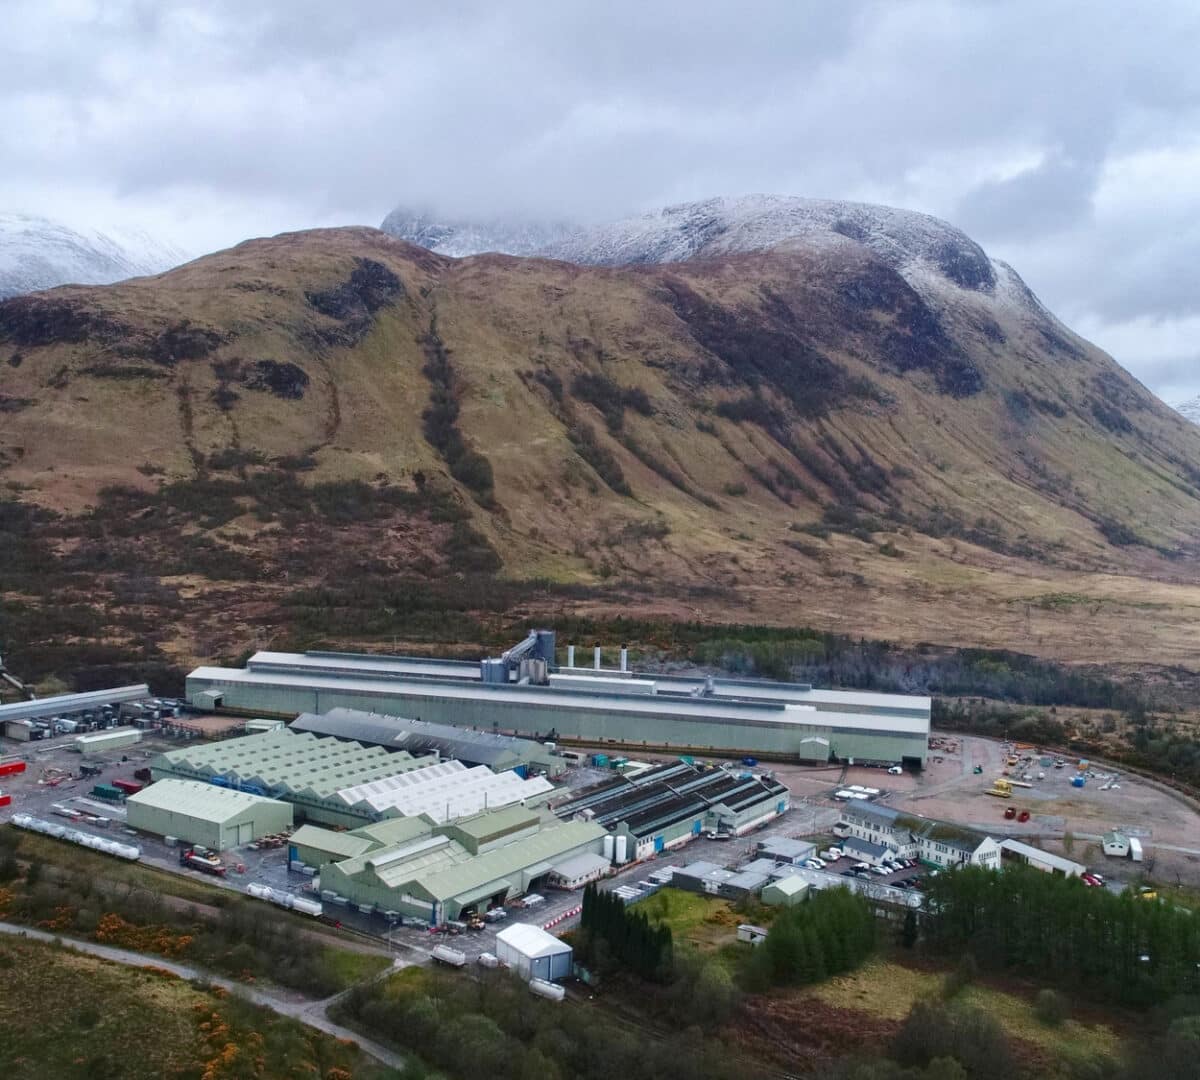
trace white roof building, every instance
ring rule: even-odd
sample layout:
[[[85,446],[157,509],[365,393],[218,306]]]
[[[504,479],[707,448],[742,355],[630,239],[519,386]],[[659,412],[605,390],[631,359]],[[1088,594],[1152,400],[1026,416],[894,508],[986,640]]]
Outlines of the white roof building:
[[[541,799],[555,789],[545,777],[524,779],[515,772],[494,773],[485,765],[468,768],[456,759],[369,781],[339,790],[336,796],[348,806],[367,805],[377,814],[392,808],[405,816],[425,814],[438,823],[490,810]]]
[[[500,961],[517,971],[525,978],[538,978],[550,981],[566,977],[571,973],[572,951],[571,947],[541,928],[532,924],[516,923],[510,925],[496,935],[496,955]]]

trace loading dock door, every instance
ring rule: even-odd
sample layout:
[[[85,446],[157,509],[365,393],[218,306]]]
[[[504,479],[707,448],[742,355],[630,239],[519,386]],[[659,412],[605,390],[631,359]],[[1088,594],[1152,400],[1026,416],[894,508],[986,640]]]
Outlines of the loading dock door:
[[[654,837],[654,849],[655,853],[664,851],[664,837],[661,835]]]
[[[238,824],[237,835],[237,842],[239,846],[248,844],[254,839],[253,834],[253,822],[247,822]]]

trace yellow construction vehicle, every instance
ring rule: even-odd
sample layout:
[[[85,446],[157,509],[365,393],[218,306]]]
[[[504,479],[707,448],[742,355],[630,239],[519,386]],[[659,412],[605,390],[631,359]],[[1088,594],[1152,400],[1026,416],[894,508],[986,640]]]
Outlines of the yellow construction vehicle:
[[[1002,778],[998,778],[993,782],[993,786],[985,793],[999,798],[1012,798],[1012,785],[1010,781]]]

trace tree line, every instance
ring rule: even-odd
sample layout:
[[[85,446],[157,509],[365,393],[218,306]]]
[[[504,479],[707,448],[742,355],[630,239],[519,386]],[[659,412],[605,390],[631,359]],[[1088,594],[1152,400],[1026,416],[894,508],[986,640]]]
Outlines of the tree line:
[[[621,899],[613,893],[597,889],[593,883],[585,886],[580,919],[580,930],[576,951],[585,964],[594,964],[610,956],[642,978],[661,982],[670,980],[673,964],[673,939],[670,927],[666,925],[653,926],[645,913],[629,909]]]
[[[866,899],[843,888],[816,891],[804,904],[782,910],[774,920],[764,941],[756,947],[745,969],[745,980],[748,988],[761,990],[770,986],[811,984],[858,967],[874,952],[876,945],[876,919]]]
[[[1200,921],[1193,912],[1156,900],[1145,900],[1128,891],[1119,895],[1029,868],[1011,868],[998,873],[973,866],[933,878],[927,895],[930,917],[925,928],[930,943],[944,950],[969,950],[985,969],[1026,971],[1044,981],[1067,983],[1079,994],[1132,1006],[1150,1006],[1178,996],[1200,994]]]

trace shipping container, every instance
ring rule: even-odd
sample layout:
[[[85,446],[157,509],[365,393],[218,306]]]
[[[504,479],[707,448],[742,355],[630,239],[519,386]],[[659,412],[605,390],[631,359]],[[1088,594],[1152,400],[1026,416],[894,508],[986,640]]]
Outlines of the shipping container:
[[[111,786],[119,789],[127,795],[133,795],[143,790],[144,785],[135,781],[120,779],[114,779]]]
[[[74,746],[77,751],[84,754],[98,753],[121,748],[135,744],[141,740],[142,736],[141,732],[134,728],[125,727],[88,735],[77,736],[74,741]]]
[[[115,802],[123,802],[126,794],[119,788],[109,784],[99,784],[94,786],[91,792],[92,796],[108,801]]]
[[[20,759],[15,760],[11,760],[0,761],[0,776],[17,775],[26,771],[26,762]]]

